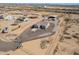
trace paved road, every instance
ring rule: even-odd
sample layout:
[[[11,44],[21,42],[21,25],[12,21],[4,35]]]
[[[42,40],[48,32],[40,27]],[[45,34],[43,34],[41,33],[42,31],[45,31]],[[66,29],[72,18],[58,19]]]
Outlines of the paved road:
[[[4,51],[15,50],[16,49],[18,44],[14,42],[11,42],[7,43],[9,42],[4,42],[0,40],[0,51]]]
[[[19,36],[18,37],[18,41],[21,40],[23,42],[32,40],[33,38],[40,37],[40,34],[42,36],[44,34],[51,33],[53,28],[54,28],[54,24],[50,24],[52,25],[46,30],[42,30],[40,29],[34,32],[33,31],[32,32],[30,28],[26,30]]]

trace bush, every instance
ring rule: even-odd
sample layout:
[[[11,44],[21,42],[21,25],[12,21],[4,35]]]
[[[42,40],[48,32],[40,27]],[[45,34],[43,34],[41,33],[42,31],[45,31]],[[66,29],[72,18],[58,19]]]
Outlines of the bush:
[[[65,20],[67,23],[70,19],[69,18],[65,18]]]

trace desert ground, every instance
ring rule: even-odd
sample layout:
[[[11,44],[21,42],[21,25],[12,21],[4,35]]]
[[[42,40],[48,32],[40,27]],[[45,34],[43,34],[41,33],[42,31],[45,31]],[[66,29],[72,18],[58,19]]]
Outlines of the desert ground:
[[[55,7],[39,8],[29,7],[31,6],[27,7],[6,7],[4,8],[0,7],[0,55],[79,55],[79,8],[70,7],[66,8],[68,7]]]

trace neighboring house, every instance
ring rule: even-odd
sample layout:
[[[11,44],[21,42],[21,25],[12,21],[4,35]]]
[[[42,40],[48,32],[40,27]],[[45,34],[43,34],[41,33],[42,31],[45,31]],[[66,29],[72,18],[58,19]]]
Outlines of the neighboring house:
[[[26,17],[24,20],[25,21],[31,20],[30,19]]]
[[[43,21],[54,21],[59,18],[56,16],[43,16],[44,20],[43,18]]]
[[[34,14],[26,16],[31,19],[35,19],[38,18],[38,15]]]
[[[15,20],[24,21],[25,17],[20,17]]]
[[[20,17],[15,20],[22,21],[28,21],[30,19],[26,17]]]
[[[46,15],[44,15],[42,16],[44,20],[47,20],[48,18],[48,16]]]
[[[30,19],[26,17],[20,17],[16,19],[15,23],[19,23],[26,22]]]
[[[55,21],[56,17],[52,16],[49,16],[48,19],[49,20]]]

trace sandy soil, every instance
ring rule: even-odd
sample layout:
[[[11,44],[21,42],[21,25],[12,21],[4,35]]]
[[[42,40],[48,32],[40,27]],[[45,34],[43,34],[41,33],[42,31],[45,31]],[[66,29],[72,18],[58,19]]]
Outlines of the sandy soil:
[[[36,13],[40,15],[54,15],[58,15],[56,16],[60,17],[59,29],[54,36],[44,37],[46,38],[41,38],[37,39],[22,43],[22,47],[21,47],[18,49],[17,49],[14,51],[11,50],[7,52],[0,51],[0,54],[13,55],[53,55],[51,54],[58,55],[75,55],[79,54],[79,22],[76,20],[79,20],[79,15],[73,15],[75,14],[68,15],[70,14],[66,15],[68,14],[57,13],[59,14],[55,13],[57,14],[53,13],[53,14],[49,12],[41,12],[33,11],[33,13]],[[36,19],[31,19],[30,21],[18,24],[17,26],[13,27],[9,26],[10,24],[8,23],[10,22],[4,21],[0,21],[0,28],[4,28],[6,25],[7,27],[8,25],[10,29],[9,33],[5,34],[0,34],[0,38],[3,36],[6,40],[6,35],[12,34],[16,34],[16,36],[12,37],[8,37],[11,38],[15,38],[20,35],[20,34],[24,32],[24,30],[25,30],[34,24],[41,21],[42,20],[41,16],[38,17],[40,18]],[[44,41],[49,42],[43,45],[46,46],[43,50],[43,48],[41,48],[42,41]],[[20,28],[16,29],[18,30],[12,31],[10,31],[14,28],[17,28],[20,24]],[[66,25],[66,21],[64,21],[65,18],[69,18],[69,21],[68,21]]]

